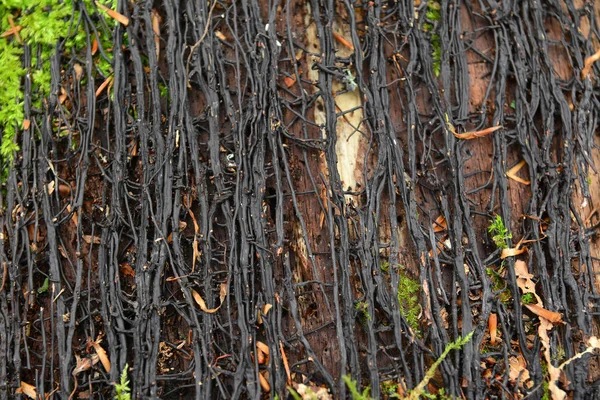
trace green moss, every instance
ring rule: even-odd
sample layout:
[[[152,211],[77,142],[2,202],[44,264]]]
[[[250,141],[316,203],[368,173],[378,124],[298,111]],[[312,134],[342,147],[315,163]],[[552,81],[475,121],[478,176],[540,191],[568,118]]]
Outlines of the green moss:
[[[416,335],[420,335],[419,322],[420,307],[418,294],[421,288],[419,281],[410,278],[407,274],[407,272],[404,267],[400,266],[398,273],[399,277],[398,286],[398,301],[400,312]]]
[[[525,293],[521,298],[522,303],[526,305],[527,304],[533,304],[537,303],[537,301],[533,293]]]
[[[355,308],[358,312],[363,320],[371,320],[371,316],[368,311],[368,303],[364,302],[360,301],[362,302],[358,302],[355,306]]]
[[[383,395],[388,396],[392,396],[398,392],[398,383],[391,380],[387,380],[389,381],[383,381],[381,384],[381,391]]]
[[[116,394],[114,398],[116,400],[131,400],[131,393],[130,395],[131,390],[129,386],[130,382],[128,379],[128,365],[126,363],[121,375],[120,382],[114,383],[115,389]]]
[[[81,13],[74,5],[73,0],[2,0],[0,4],[0,32],[8,32],[11,28],[10,18],[15,26],[21,27],[19,35],[24,44],[31,47],[32,65],[24,65],[22,58],[23,46],[13,34],[0,39],[0,105],[0,128],[2,132],[2,143],[0,147],[0,163],[2,167],[2,183],[8,174],[7,166],[12,160],[19,147],[17,143],[17,135],[22,128],[25,117],[23,107],[24,103],[23,78],[30,67],[31,69],[32,89],[31,98],[33,107],[40,109],[42,105],[42,99],[49,95],[51,87],[50,61],[56,49],[57,43],[64,42],[64,50],[66,54],[79,51],[87,45],[86,33],[80,21]],[[89,13],[93,14],[95,9],[91,0],[87,0],[85,5]],[[116,7],[116,0],[110,0],[107,6]],[[117,23],[111,18],[107,18],[110,27]],[[103,71],[110,72],[110,67],[102,64]]]
[[[486,268],[486,273],[491,281],[493,290],[499,298],[502,303],[507,304],[511,301],[512,297],[509,289],[508,289],[502,274],[505,267],[504,262],[503,262],[497,271],[490,267]]]
[[[498,214],[494,219],[490,220],[490,225],[488,228],[488,232],[492,237],[492,239],[498,248],[503,249],[509,248],[508,247],[507,239],[508,240],[512,238],[512,234],[508,232],[508,229],[506,228],[502,219]]]
[[[350,390],[351,396],[353,400],[369,400],[372,398],[369,396],[370,386],[368,386],[364,389],[362,393],[358,390],[356,381],[352,380],[350,376],[344,375],[342,378]]]
[[[431,34],[429,39],[432,50],[431,56],[433,61],[433,71],[436,77],[440,76],[441,68],[441,39],[438,33],[434,32],[435,27],[433,23],[437,22],[441,20],[441,7],[438,0],[429,0],[427,3],[425,17],[428,22],[423,23],[423,31]]]

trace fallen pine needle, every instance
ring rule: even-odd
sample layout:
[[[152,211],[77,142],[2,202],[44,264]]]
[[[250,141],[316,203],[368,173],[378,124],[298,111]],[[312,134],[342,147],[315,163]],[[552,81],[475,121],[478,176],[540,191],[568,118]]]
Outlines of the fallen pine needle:
[[[531,182],[523,179],[517,176],[516,174],[525,164],[526,166],[526,161],[522,160],[513,167],[506,172],[506,176],[509,178],[526,185],[530,185]]]
[[[96,91],[95,96],[98,97],[104,90],[108,85],[112,83],[113,78],[114,77],[110,76],[100,85]]]
[[[498,130],[504,127],[500,126],[496,126],[494,127],[486,128],[486,129],[478,131],[472,131],[459,134],[460,133],[453,132],[454,136],[458,138],[458,139],[469,140],[489,135]]]
[[[334,38],[341,44],[351,50],[354,51],[354,48],[352,44],[344,38],[341,34],[334,32],[332,32]]]
[[[19,31],[22,29],[18,29],[17,26],[15,26],[13,19],[11,15],[8,15],[8,21],[11,27],[11,29],[15,37],[15,38],[20,45],[23,45],[23,42],[19,34]]]
[[[286,371],[287,379],[287,384],[290,385],[291,383],[291,377],[290,370],[286,354],[285,353],[282,341],[280,341],[279,344],[285,371]]]
[[[110,17],[114,19],[118,22],[125,26],[128,26],[129,22],[129,18],[105,6],[100,3],[96,2],[96,5],[101,9],[107,13]]]

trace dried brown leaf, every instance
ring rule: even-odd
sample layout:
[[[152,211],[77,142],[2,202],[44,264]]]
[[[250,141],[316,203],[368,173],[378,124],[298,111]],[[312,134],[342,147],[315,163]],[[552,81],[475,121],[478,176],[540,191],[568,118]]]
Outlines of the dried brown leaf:
[[[37,394],[36,387],[23,381],[21,381],[21,383],[20,387],[15,390],[16,395],[17,394],[23,394],[32,399],[37,399]]]
[[[434,233],[436,233],[443,232],[447,230],[447,222],[444,216],[440,215],[435,221],[433,225],[433,229]]]
[[[526,248],[519,248],[519,246],[518,246],[514,248],[509,248],[503,249],[501,255],[501,259],[504,259],[508,257],[520,255],[526,251]]]
[[[85,242],[89,244],[93,243],[96,244],[100,244],[101,242],[101,238],[96,236],[92,237],[91,235],[83,235],[82,237]]]

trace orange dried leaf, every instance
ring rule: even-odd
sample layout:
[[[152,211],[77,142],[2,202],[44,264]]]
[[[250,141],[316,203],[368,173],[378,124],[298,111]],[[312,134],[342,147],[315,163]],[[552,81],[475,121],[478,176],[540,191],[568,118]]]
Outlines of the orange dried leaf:
[[[15,393],[18,394],[23,394],[30,398],[35,399],[37,399],[37,394],[36,387],[23,381],[21,381],[21,383],[20,387],[16,389]]]
[[[525,164],[526,166],[526,161],[522,160],[512,168],[506,172],[506,176],[509,178],[526,185],[530,185],[531,182],[523,179],[517,176],[516,174]]]
[[[444,216],[440,215],[435,221],[433,225],[433,230],[435,233],[442,232],[446,230],[447,230],[447,222]]]
[[[227,292],[227,284],[223,283],[225,284],[221,284],[220,296],[221,304],[217,307],[213,309],[209,309],[206,305],[206,303],[200,295],[200,294],[193,289],[191,289],[192,295],[197,304],[199,305],[202,311],[209,313],[214,313],[218,311],[222,304],[226,296]]]
[[[23,122],[23,128],[24,130],[28,130],[30,127],[31,121],[28,119],[24,119]]]
[[[267,371],[262,371],[264,372],[259,373],[259,376],[260,384],[262,388],[265,392],[270,392],[270,385],[268,381],[265,377],[264,375],[266,372]]]
[[[98,49],[98,42],[96,38],[95,37],[92,43],[91,54],[94,55],[95,55]]]
[[[130,277],[135,277],[135,272],[134,270],[128,262],[125,262],[120,265],[120,270],[123,275],[132,276]]]
[[[584,66],[584,67],[581,72],[581,79],[585,79],[588,75],[592,67],[593,63],[600,59],[600,50],[598,50],[595,54],[585,59]]]
[[[258,364],[267,364],[269,359],[270,351],[268,346],[262,342],[258,341],[256,343]]]
[[[341,34],[334,32],[332,32],[332,34],[335,40],[336,40],[345,47],[353,51],[354,51],[354,48],[352,44],[344,38]]]
[[[284,83],[287,88],[290,88],[295,85],[296,81],[295,77],[286,77],[288,76],[284,77]]]
[[[453,131],[454,136],[458,138],[459,139],[469,140],[489,135],[498,130],[504,127],[500,126],[494,126],[496,127],[491,127],[483,130],[477,131],[473,131],[467,132],[460,134]]]
[[[536,304],[526,304],[525,306],[532,312],[537,315],[549,321],[554,324],[563,323],[562,318],[560,313],[547,310],[544,308]]]
[[[100,3],[96,2],[96,5],[101,9],[107,13],[107,15],[114,19],[118,22],[127,27],[129,23],[129,19],[125,16],[105,6]]]

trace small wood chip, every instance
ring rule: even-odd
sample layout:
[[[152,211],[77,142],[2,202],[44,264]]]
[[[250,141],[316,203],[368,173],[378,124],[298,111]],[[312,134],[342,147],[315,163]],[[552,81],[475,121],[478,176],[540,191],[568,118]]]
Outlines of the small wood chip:
[[[295,77],[286,77],[288,76],[284,77],[284,83],[287,88],[290,88],[295,85],[296,81]]]

